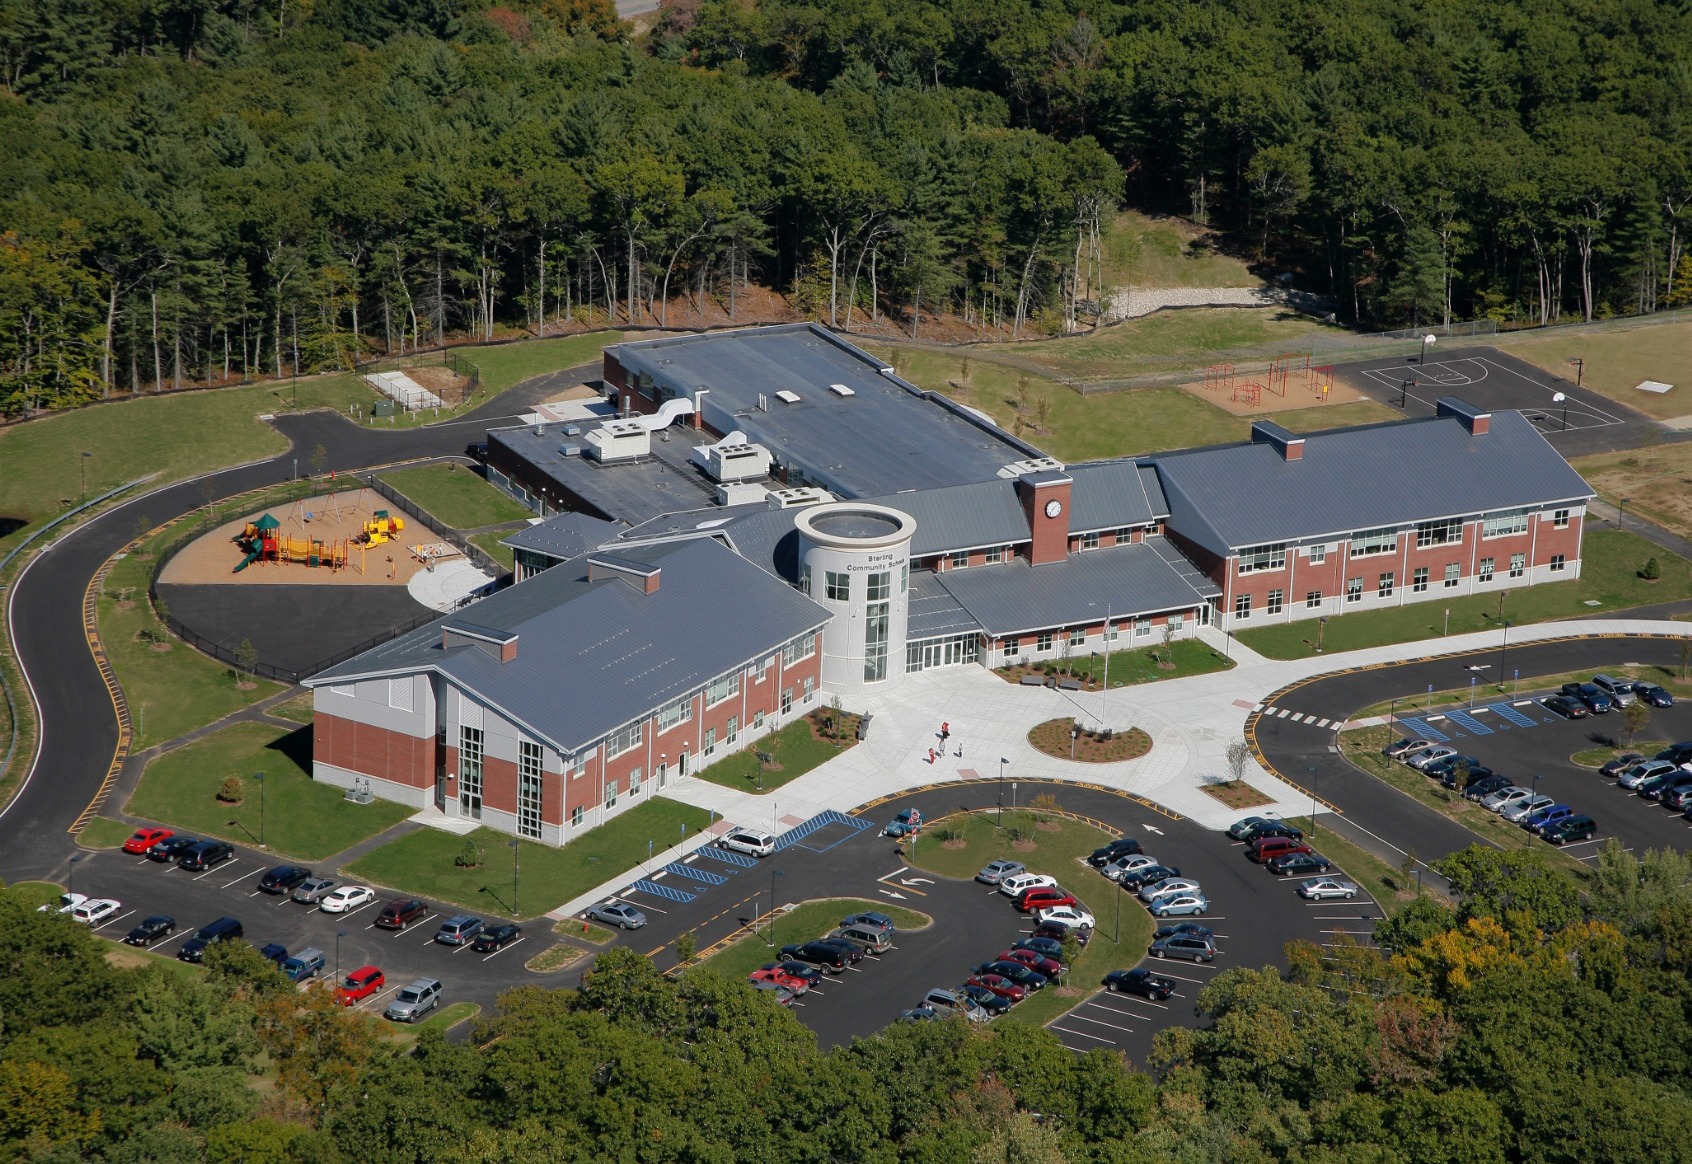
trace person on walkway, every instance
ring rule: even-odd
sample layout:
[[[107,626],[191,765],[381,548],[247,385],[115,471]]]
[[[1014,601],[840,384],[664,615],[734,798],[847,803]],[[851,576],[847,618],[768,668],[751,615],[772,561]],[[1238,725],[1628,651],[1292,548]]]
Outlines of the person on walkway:
[[[949,722],[943,721],[940,732],[940,739],[943,747],[949,736]]]
[[[928,749],[927,762],[931,767],[935,762],[935,758],[936,754],[934,748]]]

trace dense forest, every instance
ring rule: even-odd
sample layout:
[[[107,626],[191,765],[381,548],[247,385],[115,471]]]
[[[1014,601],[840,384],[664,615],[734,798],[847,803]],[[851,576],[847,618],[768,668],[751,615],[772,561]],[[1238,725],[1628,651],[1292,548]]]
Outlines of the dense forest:
[[[580,991],[517,988],[460,1043],[425,1029],[412,1049],[375,1033],[370,1017],[337,1008],[322,989],[301,994],[243,943],[212,950],[204,976],[161,963],[116,970],[87,929],[0,894],[0,1157],[29,1162],[392,1164],[416,1161],[873,1162],[1112,1162],[1428,1164],[1667,1162],[1692,1159],[1692,858],[1651,853],[1642,862],[1613,844],[1581,884],[1544,852],[1476,847],[1440,863],[1464,902],[1456,912],[1425,896],[1379,928],[1391,948],[1289,946],[1288,967],[1222,970],[1195,999],[1204,1027],[1163,1031],[1146,1074],[1107,1050],[1076,1057],[1047,1032],[1001,1020],[979,1030],[959,1020],[906,1024],[825,1054],[793,1016],[746,986],[701,969],[668,980],[630,950],[603,954]]]
[[[1648,311],[1692,300],[1687,208],[1692,195],[1692,9],[1660,0],[1252,0],[1228,5],[1187,0],[666,0],[655,27],[637,36],[605,0],[295,0],[0,0],[0,409],[12,413],[130,391],[344,365],[371,353],[581,322],[667,324],[674,304],[742,319],[751,290],[776,291],[790,311],[848,328],[868,315],[914,334],[938,310],[991,334],[1054,333],[1096,319],[1107,280],[1102,236],[1117,205],[1183,215],[1219,230],[1243,255],[1328,297],[1341,318],[1369,328],[1482,316],[1536,323]]]

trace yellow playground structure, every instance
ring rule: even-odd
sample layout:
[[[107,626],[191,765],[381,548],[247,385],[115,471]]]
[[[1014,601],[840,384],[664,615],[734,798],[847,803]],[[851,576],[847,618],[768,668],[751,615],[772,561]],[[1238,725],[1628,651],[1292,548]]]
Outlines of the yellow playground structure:
[[[233,570],[238,573],[254,562],[298,563],[312,567],[344,568],[348,563],[348,543],[341,540],[327,541],[306,537],[296,537],[280,532],[280,522],[267,512],[256,521],[248,522],[241,533],[234,539],[245,555]]]
[[[404,518],[390,515],[388,510],[375,510],[371,520],[364,522],[360,534],[353,540],[364,546],[375,546],[396,539],[405,527]]]

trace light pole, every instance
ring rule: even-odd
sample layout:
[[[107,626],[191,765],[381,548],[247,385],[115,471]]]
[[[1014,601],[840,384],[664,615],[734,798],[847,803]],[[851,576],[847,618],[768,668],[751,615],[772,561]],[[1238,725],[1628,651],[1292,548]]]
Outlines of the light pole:
[[[1389,711],[1387,720],[1389,727],[1395,720],[1396,696],[1389,702]]]
[[[1314,840],[1318,834],[1317,815],[1317,805],[1318,801],[1316,789],[1319,775],[1318,768],[1312,764],[1307,770],[1311,778],[1311,795],[1312,799],[1311,818],[1311,835]]]
[[[1505,662],[1508,640],[1508,634],[1511,624],[1507,619],[1504,623],[1499,666],[1499,686],[1501,693],[1503,689],[1503,677],[1505,670]]]
[[[93,455],[91,451],[82,451],[79,460],[79,466],[81,470],[81,498],[82,502],[86,503],[86,469],[87,459]]]
[[[519,899],[520,843],[518,839],[514,838],[507,843],[513,853],[513,916],[520,919]]]
[[[1630,498],[1624,497],[1619,498],[1617,525],[1617,529],[1623,528],[1625,517],[1625,505]]]
[[[1003,800],[1005,769],[1009,759],[1001,756],[998,797],[998,822],[995,829],[1002,828]]]
[[[259,841],[259,847],[264,850],[267,846],[266,839],[266,796],[265,791],[266,775],[264,771],[257,771],[254,776],[255,781],[259,784],[261,795],[261,825]]]
[[[338,984],[340,977],[341,960],[340,957],[340,943],[342,938],[348,936],[348,931],[339,929],[336,935],[335,958],[335,977]]]

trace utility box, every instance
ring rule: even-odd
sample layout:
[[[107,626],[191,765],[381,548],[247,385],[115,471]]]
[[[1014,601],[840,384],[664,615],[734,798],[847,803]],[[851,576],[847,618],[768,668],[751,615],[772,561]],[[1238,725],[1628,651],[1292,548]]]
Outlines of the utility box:
[[[380,418],[394,417],[396,411],[396,405],[394,401],[387,399],[379,399],[374,402],[371,409],[371,415]]]

